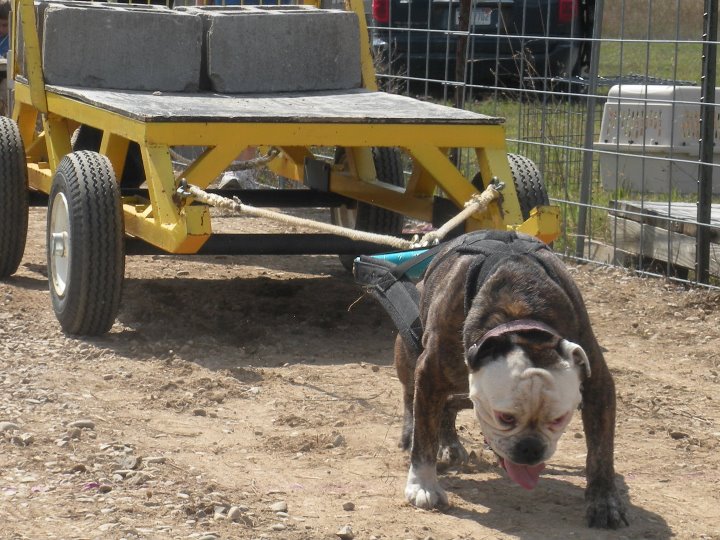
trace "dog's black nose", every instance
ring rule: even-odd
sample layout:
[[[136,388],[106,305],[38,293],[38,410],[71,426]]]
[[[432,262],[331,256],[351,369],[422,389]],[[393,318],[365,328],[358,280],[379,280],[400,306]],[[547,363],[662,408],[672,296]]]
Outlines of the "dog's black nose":
[[[541,461],[545,452],[545,444],[540,438],[532,436],[534,437],[527,437],[518,442],[512,453],[512,461],[518,464],[529,465],[534,465]]]

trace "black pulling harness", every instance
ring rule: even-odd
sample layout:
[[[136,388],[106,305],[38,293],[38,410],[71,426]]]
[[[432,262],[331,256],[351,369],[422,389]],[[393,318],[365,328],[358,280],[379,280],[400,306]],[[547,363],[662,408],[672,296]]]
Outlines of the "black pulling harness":
[[[472,255],[474,259],[470,266],[466,277],[464,306],[467,313],[477,292],[503,261],[514,255],[529,255],[540,264],[554,281],[559,282],[555,273],[537,254],[542,251],[550,249],[547,245],[531,236],[510,231],[485,230],[465,234],[446,243],[438,245],[403,263],[396,265],[390,262],[370,256],[360,256],[354,263],[354,273],[356,281],[365,287],[380,303],[390,316],[407,346],[418,356],[422,351],[422,329],[419,306],[420,296],[416,286],[416,281],[407,275],[413,269],[428,262],[441,252],[440,258],[432,261],[432,265],[425,271],[424,276],[436,269],[441,261],[450,256]]]

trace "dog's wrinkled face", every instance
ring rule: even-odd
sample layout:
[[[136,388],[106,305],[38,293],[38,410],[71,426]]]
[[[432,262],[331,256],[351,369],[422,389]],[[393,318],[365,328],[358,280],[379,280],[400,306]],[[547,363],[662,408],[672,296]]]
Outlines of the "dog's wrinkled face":
[[[470,397],[487,442],[499,458],[511,479],[526,489],[534,489],[545,463],[555,452],[558,441],[581,402],[581,381],[590,374],[587,355],[580,346],[563,339],[541,336],[529,340],[521,334],[511,334],[494,339],[473,357],[468,358]]]

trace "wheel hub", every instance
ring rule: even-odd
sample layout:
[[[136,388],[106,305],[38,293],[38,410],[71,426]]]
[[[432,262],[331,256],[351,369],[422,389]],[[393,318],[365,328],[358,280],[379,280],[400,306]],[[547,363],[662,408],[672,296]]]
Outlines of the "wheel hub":
[[[49,240],[50,266],[49,270],[51,283],[58,296],[63,296],[67,287],[68,274],[69,268],[69,261],[71,254],[69,238],[69,212],[67,199],[63,193],[58,193],[53,200],[49,228]]]

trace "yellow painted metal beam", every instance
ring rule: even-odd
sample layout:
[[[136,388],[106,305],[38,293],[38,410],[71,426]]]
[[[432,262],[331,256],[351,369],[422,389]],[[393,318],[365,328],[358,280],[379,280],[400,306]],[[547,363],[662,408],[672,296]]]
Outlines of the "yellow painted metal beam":
[[[24,103],[16,98],[13,110],[13,119],[17,122],[21,137],[27,148],[35,138],[36,129],[38,118],[38,110],[28,103]]]
[[[122,178],[129,144],[128,140],[115,134],[106,131],[103,135],[100,147],[100,153],[108,157],[112,165],[116,177],[118,181]]]
[[[239,145],[230,140],[223,144],[213,147],[207,148],[200,157],[193,161],[179,176],[192,184],[204,189],[217,177],[228,168],[232,162],[248,145]]]
[[[506,150],[503,145],[502,149],[489,147],[481,148],[476,149],[481,176],[485,188],[494,177],[505,184],[502,193],[502,206],[504,214],[504,220],[506,224],[520,224],[523,220],[515,187],[507,156]]]
[[[361,64],[362,83],[365,88],[375,91],[378,89],[374,64],[370,46],[369,35],[366,19],[363,0],[345,0],[346,10],[353,11],[357,15],[359,28]]]
[[[209,214],[206,206],[188,206],[183,209],[183,222],[179,221],[174,225],[160,225],[153,217],[147,206],[123,203],[125,233],[139,238],[169,253],[184,254],[192,254],[197,252],[207,240],[211,233]]]
[[[160,226],[175,227],[180,219],[178,206],[174,202],[176,186],[169,150],[167,146],[161,145],[145,145],[141,147],[143,161],[145,165],[145,169],[149,195],[153,210],[153,217]]]
[[[47,149],[44,131],[33,138],[32,133],[27,140],[29,142],[25,142],[24,136],[23,139],[25,146],[26,158],[28,162],[47,162]]]
[[[559,207],[553,206],[539,206],[532,210],[528,219],[520,225],[513,227],[509,226],[509,228],[534,236],[546,243],[550,243],[557,239],[561,231],[561,224],[560,211]]]
[[[429,145],[416,145],[408,149],[414,161],[418,163],[435,178],[439,187],[443,189],[446,196],[461,209],[478,191],[472,185],[457,169],[440,149]],[[481,228],[505,228],[498,205],[492,204],[485,214],[473,216],[467,225],[467,231]]]
[[[367,183],[373,183],[377,181],[377,174],[374,163],[372,148],[363,147],[354,147],[352,148],[346,148],[347,170],[351,175],[356,177],[360,180]]]
[[[47,163],[28,163],[28,183],[30,188],[40,191],[49,195],[52,184],[53,173]]]
[[[71,148],[69,127],[66,119],[53,113],[51,113],[43,116],[43,121],[46,145],[49,163],[52,170],[56,170],[60,162],[64,156],[71,152]]]
[[[274,123],[270,122],[246,123],[222,123],[204,124],[177,122],[146,123],[144,141],[172,146],[192,145],[207,146],[218,146],[230,140],[241,141],[250,145],[288,147],[297,146],[362,147],[385,146],[389,147],[410,146],[419,143],[442,148],[456,147],[463,148],[495,147],[504,148],[504,129],[501,125],[404,124]]]
[[[433,177],[419,163],[415,162],[413,164],[411,173],[406,187],[406,191],[410,196],[425,197],[431,197],[436,193],[437,185]],[[440,148],[441,152],[447,156],[447,149]]]
[[[396,211],[420,220],[431,221],[433,198],[407,197],[402,187],[378,182],[371,184],[359,180],[347,174],[332,171],[330,182],[330,191],[345,196],[380,207]]]
[[[308,157],[313,157],[313,155],[305,146],[297,146],[293,147],[281,147],[282,153],[266,165],[268,169],[278,175],[295,180],[299,182],[304,182],[304,160]]]
[[[19,15],[22,27],[25,74],[30,85],[31,94],[30,101],[36,109],[43,113],[48,113],[48,106],[45,89],[45,85],[41,61],[41,55],[34,2],[28,1],[15,0],[13,11]]]

